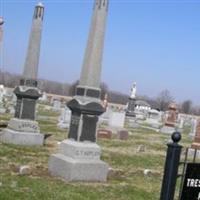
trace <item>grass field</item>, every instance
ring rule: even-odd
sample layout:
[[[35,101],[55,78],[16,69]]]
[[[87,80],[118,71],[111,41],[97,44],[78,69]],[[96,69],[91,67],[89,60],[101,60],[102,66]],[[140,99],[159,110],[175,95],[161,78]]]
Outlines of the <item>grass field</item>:
[[[61,141],[67,137],[67,131],[63,130],[57,128],[56,114],[54,113],[55,118],[39,120],[42,133],[51,133],[52,135],[43,147],[23,147],[5,144],[0,143],[0,200],[106,200],[155,200],[159,199],[162,177],[166,151],[166,144],[171,136],[157,133],[151,130],[143,129],[129,129],[130,136],[127,141],[123,141],[116,139],[108,140],[104,139],[98,140],[98,144],[102,147],[102,160],[108,163],[113,170],[110,174],[106,183],[88,183],[80,182],[68,183],[64,182],[58,178],[52,177],[48,172],[48,162],[49,156],[57,151],[57,142]],[[31,168],[31,175],[19,175],[17,168],[22,165],[29,165]],[[190,145],[191,141],[187,136],[188,129],[185,129],[182,134],[183,138],[181,144],[186,147]],[[137,153],[137,147],[142,144],[145,145],[146,151]],[[144,169],[148,169],[153,170],[151,174],[146,177],[143,173]],[[8,120],[10,115],[3,115],[0,119]],[[42,112],[46,115],[51,115],[51,113]]]

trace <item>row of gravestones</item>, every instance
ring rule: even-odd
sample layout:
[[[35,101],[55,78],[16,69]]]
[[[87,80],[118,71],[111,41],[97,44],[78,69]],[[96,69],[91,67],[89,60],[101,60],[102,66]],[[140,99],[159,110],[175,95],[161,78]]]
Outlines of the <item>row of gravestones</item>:
[[[162,119],[163,117],[163,113],[156,110],[150,110],[148,117],[144,120],[140,120],[136,118],[127,118],[124,111],[118,112],[114,111],[109,107],[108,107],[105,113],[100,116],[99,123],[99,129],[97,132],[97,136],[100,138],[111,138],[113,133],[119,138],[126,139],[128,138],[126,129],[124,127],[125,123],[128,123],[128,126],[134,128],[142,127],[146,127],[147,128],[148,127],[143,124],[147,124],[154,129],[159,131],[159,128],[162,127],[163,123]],[[194,137],[196,133],[197,119],[195,118],[189,118],[179,115],[178,120],[177,126],[177,130],[181,131],[183,128],[185,124],[191,126],[191,130],[189,134],[190,137],[194,138]],[[58,124],[56,125],[60,128],[65,128],[63,129],[69,128],[70,124],[71,116],[71,112],[68,107],[65,106],[65,108],[59,108],[61,112],[61,114],[58,119]],[[58,110],[56,109],[54,108],[54,110]]]
[[[99,124],[106,125],[111,128],[114,129],[118,129],[113,132],[117,132],[117,130],[124,129],[125,120],[127,121],[129,126],[133,128],[137,127],[142,126],[146,124],[156,130],[160,130],[159,129],[163,124],[163,119],[164,113],[156,110],[151,109],[146,113],[142,113],[142,112],[137,115],[135,119],[129,118],[131,119],[126,120],[125,114],[125,110],[117,111],[115,110],[109,107],[108,107],[105,113],[101,116],[99,120]],[[12,93],[7,92],[5,88],[1,85],[0,88],[0,113],[5,113],[7,109],[9,113],[13,114],[15,110],[14,109],[16,102],[16,96]],[[61,114],[58,120],[58,127],[61,128],[69,128],[71,117],[71,112],[65,105],[65,108],[62,108],[62,104],[61,101],[55,99],[52,103],[53,105],[52,110],[54,111],[61,112]],[[179,115],[178,118],[178,124],[177,128],[181,131],[184,125],[185,124],[189,126],[191,126],[191,130],[189,134],[190,138],[194,138],[196,132],[197,120],[196,118],[193,118],[185,116]],[[47,99],[44,94],[43,100],[47,101]]]

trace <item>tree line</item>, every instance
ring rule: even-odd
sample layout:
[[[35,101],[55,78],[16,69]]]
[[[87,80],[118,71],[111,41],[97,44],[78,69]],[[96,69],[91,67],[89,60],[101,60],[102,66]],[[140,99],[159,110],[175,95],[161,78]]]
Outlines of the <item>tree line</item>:
[[[52,81],[43,79],[39,79],[38,82],[38,87],[43,91],[54,94],[66,96],[73,96],[75,93],[75,89],[78,84],[78,81],[75,81],[75,82],[71,84],[67,83],[61,83],[56,81]],[[166,89],[162,91],[155,98],[151,98],[147,96],[137,96],[137,99],[143,100],[149,103],[152,108],[163,111],[167,111],[169,103],[174,102],[176,102],[174,98],[171,94],[169,90]],[[110,102],[120,104],[127,104],[129,97],[129,95],[119,92],[110,90],[107,84],[105,83],[101,83],[101,99],[103,100],[106,93],[108,96],[108,102]],[[20,80],[22,76],[15,74],[7,72],[2,72],[0,69],[0,84],[3,84],[4,86],[13,88],[17,85],[18,85]],[[198,106],[194,106],[192,101],[188,99],[178,104],[178,108],[180,112],[187,114],[191,114],[200,115],[200,107]]]

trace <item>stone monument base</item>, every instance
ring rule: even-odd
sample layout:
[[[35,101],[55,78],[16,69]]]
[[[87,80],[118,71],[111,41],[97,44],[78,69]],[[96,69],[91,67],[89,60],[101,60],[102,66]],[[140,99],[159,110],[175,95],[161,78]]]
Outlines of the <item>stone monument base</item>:
[[[42,134],[40,134],[40,130],[37,122],[35,121],[20,119],[14,118],[10,120],[8,124],[8,128],[3,129],[1,133],[0,131],[0,141],[2,141],[4,143],[14,144],[19,145],[30,146],[39,145],[43,145],[44,141],[44,135]]]
[[[57,176],[62,178],[66,181],[90,181],[105,182],[107,178],[108,169],[109,165],[104,162],[100,160],[100,156],[101,152],[100,148],[96,143],[88,142],[77,142],[73,140],[67,139],[69,140],[65,140],[60,144],[59,148],[59,152],[50,156],[49,162],[48,167],[49,165],[49,170],[52,175]]]
[[[173,134],[171,133],[175,132],[175,127],[165,126],[163,126],[160,130],[161,133],[169,134]]]

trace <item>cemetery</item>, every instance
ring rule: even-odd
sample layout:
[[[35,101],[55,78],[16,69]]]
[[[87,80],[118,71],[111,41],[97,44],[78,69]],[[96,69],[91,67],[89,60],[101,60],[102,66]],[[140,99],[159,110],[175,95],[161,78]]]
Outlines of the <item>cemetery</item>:
[[[41,147],[31,147],[8,144],[1,143],[1,147],[0,151],[1,157],[1,167],[0,174],[1,180],[0,195],[1,199],[61,199],[117,199],[121,200],[130,199],[159,199],[166,151],[166,145],[170,137],[165,134],[159,134],[155,131],[143,128],[134,129],[127,127],[129,134],[129,140],[121,140],[117,138],[109,139],[98,139],[96,143],[102,147],[102,160],[109,164],[108,180],[104,183],[92,182],[80,182],[66,183],[57,177],[51,176],[48,170],[48,164],[49,156],[57,151],[58,143],[67,138],[66,130],[58,128],[56,123],[59,115],[55,115],[54,111],[50,111],[46,116],[47,118],[38,121],[42,133],[48,133],[53,135],[46,141],[46,144]],[[192,140],[188,135],[191,127],[184,127],[181,144],[187,147],[191,146]],[[29,166],[29,171],[22,175],[19,170],[20,166]],[[0,120],[8,121],[11,116],[10,114],[1,115]],[[136,150],[141,144],[145,146],[145,150],[140,152]],[[55,117],[50,120],[47,115],[52,116],[52,112]],[[144,173],[148,168],[149,172],[145,175]],[[40,115],[40,109],[37,114]]]
[[[74,93],[68,96],[45,91],[41,87],[38,76],[40,51],[44,16],[46,11],[42,3],[35,4],[30,33],[23,71],[18,82],[13,89],[0,83],[0,200],[30,200],[34,199],[55,200],[69,199],[74,200],[116,200],[200,200],[200,119],[197,114],[184,112],[176,101],[170,98],[163,107],[155,105],[147,98],[145,99],[138,95],[137,83],[133,82],[125,104],[109,101],[109,94],[104,91],[101,86],[101,78],[102,62],[106,29],[107,17],[109,10],[109,0],[94,0],[93,13],[86,48],[78,82],[73,87]],[[1,35],[4,22],[1,17],[0,25]]]

